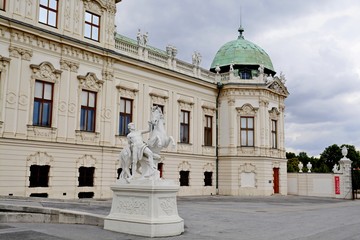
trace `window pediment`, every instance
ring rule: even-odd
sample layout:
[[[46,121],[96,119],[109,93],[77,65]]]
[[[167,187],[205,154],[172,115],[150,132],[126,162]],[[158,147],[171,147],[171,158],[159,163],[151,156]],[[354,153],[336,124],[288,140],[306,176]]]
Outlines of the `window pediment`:
[[[34,79],[51,82],[53,83],[57,83],[60,78],[60,74],[63,72],[60,70],[55,69],[51,63],[47,62],[44,62],[39,65],[33,64],[29,65],[33,72],[32,77]]]
[[[98,79],[94,73],[89,73],[85,76],[78,75],[78,80],[80,81],[80,85],[82,89],[93,91],[97,92],[100,91],[104,82],[103,80]]]
[[[258,110],[259,109],[254,107],[250,104],[245,104],[241,107],[237,107],[236,109],[240,115],[254,116],[257,112]]]

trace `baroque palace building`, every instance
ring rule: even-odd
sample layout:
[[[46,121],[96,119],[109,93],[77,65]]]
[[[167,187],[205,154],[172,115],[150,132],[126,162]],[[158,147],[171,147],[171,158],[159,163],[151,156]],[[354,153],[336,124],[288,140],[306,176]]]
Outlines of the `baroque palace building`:
[[[209,71],[200,67],[201,57],[195,52],[192,64],[176,59],[177,49],[171,45],[162,50],[149,46],[146,35],[138,34],[138,38],[134,40],[116,33],[114,25],[116,6],[122,0],[0,0],[0,195],[13,196],[33,196],[55,198],[112,198],[110,187],[114,183],[120,171],[118,156],[121,149],[127,145],[127,123],[134,122],[138,128],[146,128],[152,106],[157,105],[163,110],[167,132],[177,143],[175,147],[166,149],[158,166],[163,178],[176,180],[181,185],[179,195],[208,195],[213,194],[236,195],[258,195],[287,194],[287,178],[284,139],[284,100],[288,95],[283,74],[276,76],[271,60],[264,50],[244,38],[242,27],[238,39],[227,43],[218,50]]]

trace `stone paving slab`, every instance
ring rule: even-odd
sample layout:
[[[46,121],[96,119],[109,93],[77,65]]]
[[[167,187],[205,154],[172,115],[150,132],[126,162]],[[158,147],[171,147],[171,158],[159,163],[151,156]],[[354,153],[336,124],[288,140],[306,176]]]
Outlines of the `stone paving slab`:
[[[179,236],[159,239],[240,239],[269,239],[273,240],[292,239],[337,239],[360,239],[360,201],[344,200],[325,198],[289,196],[254,197],[207,196],[205,197],[178,197],[178,204],[179,216],[183,218],[185,223],[185,232]],[[65,224],[8,223],[0,224],[0,239],[5,239],[11,231],[12,240],[23,239],[32,239],[34,232],[55,237],[54,240],[65,239],[69,240],[128,239],[150,239],[142,237],[108,231],[97,226]],[[93,200],[85,201],[59,201],[47,199],[18,199],[23,206],[28,200],[30,205],[35,203],[42,206],[98,214],[105,216],[109,213],[112,201],[97,201]],[[0,205],[7,201],[0,197]],[[13,227],[10,229],[4,225]]]

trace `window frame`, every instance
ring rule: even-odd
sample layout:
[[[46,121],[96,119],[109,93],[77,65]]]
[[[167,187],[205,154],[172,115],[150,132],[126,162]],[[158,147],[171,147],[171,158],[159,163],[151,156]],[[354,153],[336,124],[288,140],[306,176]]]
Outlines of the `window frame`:
[[[273,149],[277,149],[278,147],[278,139],[277,135],[278,131],[278,121],[273,119],[271,119],[271,146]]]
[[[204,146],[212,146],[212,137],[213,127],[212,129],[213,123],[213,116],[207,115],[205,115],[204,135]],[[209,125],[208,123],[210,123],[210,127]]]
[[[33,126],[47,127],[51,127],[52,125],[52,118],[53,108],[54,102],[53,104],[54,88],[54,83],[49,82],[40,80],[35,80],[34,98],[33,117]],[[43,112],[43,108],[44,104],[50,104],[50,105],[47,124],[43,124],[43,117],[44,113]],[[50,84],[51,88],[51,99],[49,100],[44,98],[45,90],[45,86]],[[36,93],[36,84],[41,82],[42,86],[42,94],[41,92],[42,98],[36,97],[35,91]],[[40,102],[40,106],[37,113],[35,112],[36,108],[35,109],[36,102]],[[38,119],[37,123],[35,123],[35,117],[36,115]]]
[[[92,12],[86,10],[85,12],[84,19],[84,38],[92,40],[98,42],[100,42],[100,32],[101,16]],[[86,19],[86,14],[90,14],[91,18],[91,22],[88,22]],[[93,30],[96,29],[97,29],[97,39],[93,37]],[[88,25],[90,28],[90,36],[87,36],[86,31]],[[95,16],[98,17],[98,24],[96,24],[95,25],[93,17]]]
[[[127,136],[127,135],[129,132],[127,125],[131,122],[132,122],[133,116],[133,102],[134,100],[132,99],[120,97],[120,101],[119,120],[119,136]],[[130,113],[127,113],[127,102],[130,102]],[[121,105],[123,101],[124,103],[124,112],[121,112]],[[130,119],[128,123],[126,122],[126,118],[126,117],[130,116]],[[125,119],[124,121],[124,125],[122,127],[121,124],[123,118]]]
[[[255,118],[252,116],[241,116],[240,119],[240,137],[241,137],[240,141],[240,145],[243,147],[254,147],[255,145]],[[249,134],[253,135],[252,136],[252,144],[249,144]],[[246,140],[245,139],[245,144],[243,144],[243,132],[245,132]],[[249,127],[249,123],[248,120],[251,119],[252,119],[252,127],[253,128]],[[242,119],[246,119],[246,126],[243,126],[242,121]]]
[[[205,171],[204,174],[204,186],[213,186],[212,181],[213,183],[213,172],[211,171]]]
[[[180,113],[180,143],[185,143],[189,144],[190,142],[190,138],[189,140],[190,134],[190,111],[185,110],[181,110]],[[187,114],[187,119],[186,117]],[[187,136],[184,136],[185,135]]]
[[[95,167],[88,167],[82,166],[78,168],[79,173],[78,180],[78,187],[93,187],[94,185]],[[90,178],[90,182],[89,180]]]
[[[44,187],[49,187],[49,181],[50,165],[40,165],[34,164],[30,166],[29,186],[29,188]],[[46,178],[46,181],[44,182],[41,180],[45,180],[43,179]]]
[[[81,96],[80,94],[81,99],[80,120],[80,131],[91,132],[95,132],[96,124],[96,117],[97,99],[97,92],[82,89]],[[88,112],[92,110],[93,112],[93,119],[91,128],[89,130],[88,121]],[[91,93],[95,95],[94,100],[94,107],[90,107],[89,104],[89,94]],[[82,105],[82,96],[83,92],[86,92],[87,94],[87,105]],[[82,115],[83,109],[85,112],[85,120],[83,120],[83,113]]]
[[[47,2],[47,6],[41,4],[41,0],[39,3],[39,17],[38,22],[45,25],[52,27],[57,28],[58,22],[58,17],[59,1],[57,0],[46,0]],[[40,21],[40,13],[41,9],[44,9],[46,12],[46,22],[44,22]],[[49,13],[51,12],[55,14],[55,25],[50,24],[49,21]],[[50,7],[50,3],[51,1],[55,1],[56,3],[56,9]]]
[[[190,171],[181,170],[180,172],[179,170],[179,180],[180,186],[190,186]],[[186,179],[182,173],[182,172],[185,173],[186,176],[187,174]]]

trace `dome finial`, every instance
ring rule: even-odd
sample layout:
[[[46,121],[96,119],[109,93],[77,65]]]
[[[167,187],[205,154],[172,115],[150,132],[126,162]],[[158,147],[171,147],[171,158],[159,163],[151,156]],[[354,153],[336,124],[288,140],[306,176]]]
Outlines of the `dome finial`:
[[[243,32],[244,32],[244,28],[242,26],[242,10],[241,12],[242,8],[240,6],[240,26],[238,30],[239,34],[238,39],[244,39]]]

